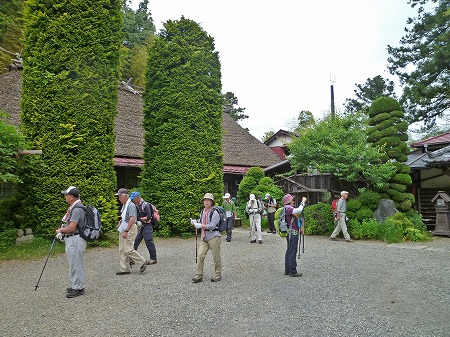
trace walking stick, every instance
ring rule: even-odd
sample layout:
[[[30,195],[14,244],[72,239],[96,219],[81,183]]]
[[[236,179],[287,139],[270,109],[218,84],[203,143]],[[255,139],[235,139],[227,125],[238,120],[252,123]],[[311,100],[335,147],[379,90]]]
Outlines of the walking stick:
[[[300,259],[300,251],[302,238],[299,232],[299,236],[298,249],[298,257],[296,258]]]
[[[196,237],[195,244],[196,248],[195,257],[195,261],[197,264],[198,249],[198,245],[197,243],[198,231],[196,227],[195,232],[195,239]]]
[[[35,287],[35,291],[36,291],[38,287],[42,276],[47,263],[53,248],[56,241],[56,236],[55,236],[51,245],[50,250],[48,254],[42,270],[37,283]]]
[[[303,239],[302,240],[303,244],[302,248],[303,246],[302,251],[303,255],[305,252],[305,247],[304,244],[305,246],[304,232],[302,235]]]

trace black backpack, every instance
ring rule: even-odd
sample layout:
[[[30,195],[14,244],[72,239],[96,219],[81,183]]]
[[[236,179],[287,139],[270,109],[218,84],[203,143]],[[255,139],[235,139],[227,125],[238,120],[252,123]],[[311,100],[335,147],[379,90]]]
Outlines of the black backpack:
[[[209,214],[209,221],[211,221],[214,211],[217,211],[220,217],[220,220],[217,226],[214,230],[218,230],[220,232],[226,231],[227,229],[227,221],[226,212],[222,207],[218,206],[213,206]]]
[[[74,206],[82,209],[85,211],[85,220],[84,225],[76,224],[79,231],[80,237],[87,241],[93,241],[99,238],[102,229],[100,213],[98,211],[94,206],[90,205],[83,206],[82,204],[78,204]]]

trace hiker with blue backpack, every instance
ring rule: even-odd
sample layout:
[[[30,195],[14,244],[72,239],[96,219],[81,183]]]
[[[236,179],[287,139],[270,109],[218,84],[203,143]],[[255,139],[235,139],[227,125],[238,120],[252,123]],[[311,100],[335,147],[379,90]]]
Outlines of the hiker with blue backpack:
[[[65,190],[61,191],[67,203],[70,205],[65,215],[62,219],[63,224],[56,231],[57,237],[64,239],[65,245],[65,250],[69,268],[71,287],[67,289],[66,298],[73,298],[84,294],[86,281],[84,267],[84,255],[87,243],[80,235],[79,226],[83,226],[86,220],[85,217],[85,213],[80,198],[80,190],[74,186],[70,186]]]
[[[298,208],[294,208],[294,198],[291,194],[286,194],[282,199],[283,204],[285,209],[285,216],[286,222],[288,226],[288,235],[286,236],[287,242],[287,248],[285,254],[285,275],[289,275],[291,277],[299,277],[303,275],[297,271],[297,263],[296,256],[298,248],[299,236],[304,233],[303,221],[297,221],[300,219],[306,204],[307,198],[303,197],[300,205]]]
[[[201,238],[198,253],[197,271],[196,274],[192,279],[193,283],[198,283],[203,281],[204,261],[208,251],[211,250],[213,255],[214,267],[214,275],[211,279],[211,282],[217,282],[221,280],[222,267],[220,250],[221,236],[219,229],[219,225],[221,221],[221,216],[218,208],[213,205],[215,205],[214,196],[210,193],[206,193],[202,200],[204,207],[200,214],[200,219],[197,221],[191,219],[192,224],[195,226],[196,230],[201,229]]]

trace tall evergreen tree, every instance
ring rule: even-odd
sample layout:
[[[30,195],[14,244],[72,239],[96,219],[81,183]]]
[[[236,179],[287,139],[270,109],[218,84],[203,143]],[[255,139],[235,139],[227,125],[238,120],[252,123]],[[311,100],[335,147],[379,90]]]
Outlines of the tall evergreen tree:
[[[388,60],[390,72],[398,76],[403,87],[403,94],[400,101],[405,109],[409,120],[413,122],[422,121],[429,127],[435,126],[436,117],[442,117],[449,113],[450,101],[450,93],[449,89],[450,79],[450,0],[408,0],[412,7],[418,6],[418,16],[414,18],[409,18],[405,30],[406,34],[400,41],[400,47],[387,46],[390,56]],[[429,10],[431,3],[435,3],[432,10]]]
[[[144,196],[156,204],[160,210],[162,216],[160,233],[164,235],[187,232],[191,230],[190,217],[198,216],[198,212],[201,206],[200,200],[207,191],[213,193],[219,203],[223,192],[223,156],[221,147],[222,137],[221,124],[222,116],[221,78],[219,57],[214,45],[214,40],[196,22],[183,18],[177,21],[166,21],[164,28],[150,47],[144,98],[144,118],[145,140],[144,157],[145,163],[142,175],[142,189]]]
[[[32,159],[36,162],[23,176],[24,183],[20,191],[24,205],[24,210],[29,216],[25,217],[22,226],[32,226],[39,233],[53,234],[67,206],[60,194],[61,190],[72,184],[80,188],[83,201],[96,205],[99,209],[106,229],[112,229],[117,217],[116,203],[113,194],[116,184],[116,177],[113,167],[114,145],[114,120],[117,108],[117,91],[119,48],[121,40],[121,0],[65,1],[54,2],[36,0],[26,2],[24,15],[25,33],[25,45],[21,112],[21,123],[24,134],[31,148],[43,150],[42,156]]]

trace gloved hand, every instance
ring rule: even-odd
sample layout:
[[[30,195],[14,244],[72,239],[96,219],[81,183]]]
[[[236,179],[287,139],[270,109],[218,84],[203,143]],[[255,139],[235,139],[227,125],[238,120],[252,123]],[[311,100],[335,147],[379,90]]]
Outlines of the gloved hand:
[[[63,234],[59,232],[59,233],[56,234],[56,238],[60,240],[60,241],[64,241],[63,236]]]
[[[202,227],[201,223],[196,220],[192,219],[191,218],[191,223],[196,227],[194,228],[200,229]]]

